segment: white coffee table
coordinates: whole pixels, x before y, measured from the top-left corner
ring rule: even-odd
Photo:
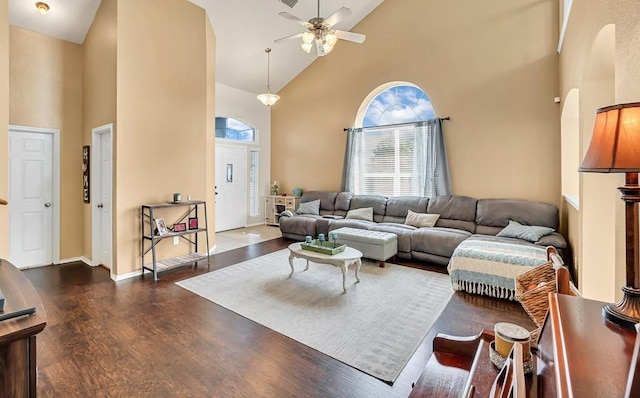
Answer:
[[[307,262],[305,270],[308,270],[310,261],[317,263],[332,265],[341,269],[343,280],[343,291],[346,292],[346,276],[348,268],[351,264],[356,264],[355,276],[357,283],[360,282],[359,276],[359,272],[362,263],[361,261],[362,253],[358,250],[348,247],[342,252],[334,255],[330,255],[302,249],[300,242],[292,244],[288,247],[290,251],[289,262],[291,268],[290,279],[294,274],[293,258],[304,258]]]

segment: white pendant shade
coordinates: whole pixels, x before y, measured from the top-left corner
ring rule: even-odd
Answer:
[[[263,104],[267,106],[271,106],[275,104],[280,98],[279,96],[275,94],[268,93],[266,94],[261,94],[257,96],[257,99],[260,100]]]

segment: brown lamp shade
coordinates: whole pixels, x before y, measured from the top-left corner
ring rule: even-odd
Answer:
[[[588,150],[579,169],[580,172],[616,173],[621,172],[640,172],[640,103],[631,103],[609,106],[598,110],[594,130]]]

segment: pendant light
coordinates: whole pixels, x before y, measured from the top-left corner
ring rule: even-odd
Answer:
[[[270,82],[269,78],[270,70],[270,55],[271,49],[266,47],[265,51],[267,54],[268,63],[267,74],[267,83],[266,87],[267,89],[267,93],[258,95],[257,98],[259,100],[265,105],[270,107],[276,103],[280,98],[278,95],[271,93],[270,88]]]

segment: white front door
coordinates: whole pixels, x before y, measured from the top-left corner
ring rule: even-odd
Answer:
[[[92,206],[93,231],[92,232],[92,265],[102,265],[111,269],[112,261],[112,128],[112,124],[104,126],[92,129],[92,141],[93,147],[91,165],[92,165],[91,184],[93,191],[91,196]]]
[[[216,145],[216,202],[215,206],[216,222],[216,232],[245,227],[247,218],[247,177],[246,173],[247,159],[247,150],[243,147],[228,147]]]
[[[53,133],[28,132],[23,130],[15,130],[10,128],[9,136],[9,260],[17,267],[24,267],[49,264],[54,262],[53,244],[54,238],[54,209],[60,205],[54,201],[54,192]]]

